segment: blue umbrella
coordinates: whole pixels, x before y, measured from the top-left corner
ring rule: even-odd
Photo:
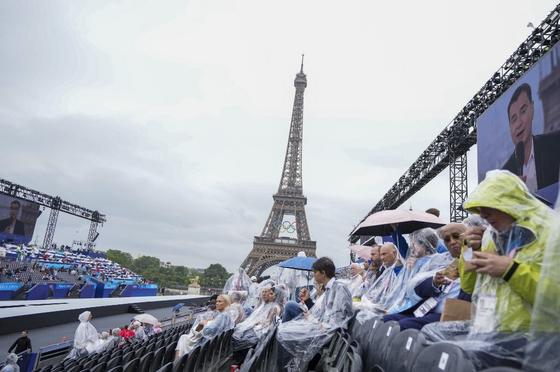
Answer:
[[[278,265],[279,267],[295,269],[311,271],[312,269],[312,265],[317,259],[318,258],[310,257],[294,257],[283,262]]]
[[[172,310],[174,312],[178,310],[183,306],[184,306],[184,303],[180,303],[176,305],[175,305]]]

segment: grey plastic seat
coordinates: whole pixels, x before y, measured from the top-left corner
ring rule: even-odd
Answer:
[[[450,372],[475,372],[475,368],[465,351],[458,346],[453,344],[443,342],[439,342],[431,345],[422,351],[414,362],[411,370],[418,372],[431,372],[435,371]]]
[[[382,363],[382,367],[388,370],[396,372],[408,372],[417,356],[423,349],[427,347],[424,335],[419,331],[415,329],[406,329],[395,336],[389,345],[386,352]]]

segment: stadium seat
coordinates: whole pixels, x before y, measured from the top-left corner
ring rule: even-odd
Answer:
[[[400,327],[397,321],[389,321],[380,326],[373,339],[368,351],[369,356],[367,361],[369,369],[370,368],[375,365],[379,365],[383,368],[382,362],[383,362],[385,353],[389,344],[400,331]]]
[[[355,312],[353,316],[350,320],[347,326],[348,332],[352,338],[353,339],[358,339],[361,332],[362,332],[363,328],[363,324],[360,324],[356,319],[360,311],[359,310]]]
[[[106,371],[108,372],[123,372],[123,367],[121,366],[117,366],[109,370]]]
[[[181,372],[185,370],[185,366],[188,360],[189,356],[188,352],[187,354],[185,354],[181,357],[173,362],[173,367],[172,371],[175,372]]]
[[[107,362],[107,370],[109,370],[113,368],[122,364],[122,358],[121,356],[117,356],[112,358]]]
[[[157,370],[157,372],[172,372],[173,368],[173,362],[171,362],[164,365],[164,366]]]
[[[426,342],[425,338],[421,332],[415,329],[407,329],[397,334],[392,340],[388,347],[381,365],[388,371],[401,372],[408,372],[410,369],[412,364],[420,351],[426,347]]]
[[[94,366],[98,364],[97,361],[98,360],[93,359],[95,360],[90,360],[83,364],[82,367],[85,369],[90,369],[94,367]]]
[[[111,358],[112,353],[106,352],[96,361],[99,363],[103,363],[108,362]]]
[[[361,346],[362,350],[367,349],[367,344],[368,346],[371,334],[375,332],[378,327],[384,323],[382,317],[374,316],[366,321],[363,326],[363,329],[359,336],[358,340]],[[362,352],[362,360],[366,357]]]
[[[474,372],[475,368],[465,352],[459,346],[452,344],[443,342],[439,342],[431,345],[422,351],[414,362],[411,370],[418,372],[431,372],[436,370],[444,372]]]
[[[78,364],[77,364],[68,369],[65,369],[65,371],[70,372],[79,372],[85,369],[82,365]]]
[[[353,340],[350,344],[350,346],[347,351],[344,359],[342,367],[342,371],[347,372],[361,372],[363,369],[360,346],[357,340]]]
[[[135,358],[140,358],[144,355],[146,354],[146,348],[147,347],[143,346],[139,348],[135,351]]]
[[[157,350],[163,346],[164,346],[165,342],[165,338],[162,338],[158,340],[155,345],[155,350]]]
[[[208,356],[206,365],[211,367],[215,365],[218,361],[219,353],[219,348],[222,335],[225,332],[221,332],[223,333],[214,337],[209,341],[208,342],[209,344],[207,354]]]
[[[145,347],[145,352],[148,353],[157,349],[155,347],[156,343],[157,342],[150,340],[149,344],[146,346]]]
[[[154,358],[154,354],[156,354],[152,351],[151,351],[141,357],[139,363],[137,370],[137,372],[149,372],[151,367],[152,362]]]
[[[120,347],[115,347],[111,352],[111,359],[117,356],[121,356],[123,355],[122,350]]]
[[[381,317],[374,320],[371,329],[371,330],[366,341],[362,344],[362,360],[364,364],[364,370],[368,370],[376,364],[375,362],[380,356],[375,355],[379,342],[383,342],[386,335],[380,331],[385,325]],[[385,332],[389,329],[385,326]]]
[[[150,372],[155,372],[162,366],[162,362],[164,354],[165,354],[166,348],[165,346],[162,346],[154,352],[154,356],[150,370]]]
[[[139,358],[135,358],[133,359],[124,365],[123,370],[123,372],[134,372],[136,371],[139,364],[140,359]]]
[[[340,370],[350,344],[350,335],[343,330],[338,330],[335,335],[330,342],[329,347],[326,353],[321,356],[321,360],[319,362],[322,366],[324,370],[331,371],[336,371]]]
[[[195,363],[193,371],[206,371],[205,367],[207,363],[207,358],[209,347],[209,342],[205,342],[207,343],[202,344],[199,354]]]
[[[135,352],[136,351],[132,350],[128,352],[122,357],[122,364],[124,365],[128,363],[130,361],[135,358]]]
[[[107,366],[107,362],[102,362],[100,363],[99,363],[92,368],[91,367],[90,372],[103,372],[105,371]]]
[[[168,364],[169,362],[173,362],[175,354],[175,350],[177,345],[176,341],[167,346],[161,363],[164,365]]]
[[[321,364],[326,365],[335,358],[336,353],[338,348],[344,345],[339,341],[344,338],[348,339],[349,335],[345,331],[341,329],[337,329],[335,333],[329,343],[328,347],[322,349],[320,353],[321,355]]]
[[[188,358],[185,365],[184,370],[184,371],[189,372],[194,370],[195,363],[197,362],[201,348],[200,344],[194,348],[188,353]]]
[[[493,367],[491,368],[485,369],[479,372],[518,372],[522,371],[511,367]]]

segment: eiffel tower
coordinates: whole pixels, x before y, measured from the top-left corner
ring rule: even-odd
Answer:
[[[301,70],[296,75],[294,82],[296,90],[286,153],[281,179],[277,193],[273,195],[273,206],[260,236],[255,236],[252,250],[245,259],[241,266],[249,276],[259,276],[268,268],[290,258],[297,256],[298,252],[303,251],[309,257],[316,257],[316,241],[311,241],[305,211],[307,199],[303,194],[302,175],[302,148],[303,126],[303,103],[304,91],[307,85],[307,80],[303,70],[303,54],[302,56]]]

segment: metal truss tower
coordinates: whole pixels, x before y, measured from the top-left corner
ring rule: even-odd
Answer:
[[[0,194],[16,197],[24,200],[36,203],[40,205],[51,209],[43,243],[43,247],[47,249],[51,247],[57,223],[58,217],[60,211],[72,215],[91,221],[88,236],[88,242],[87,247],[89,248],[98,235],[97,230],[98,224],[106,222],[106,216],[97,211],[93,211],[65,201],[59,197],[55,197],[15,184],[0,178]]]
[[[277,193],[273,195],[273,206],[260,236],[255,236],[252,249],[241,265],[249,276],[259,276],[268,268],[285,260],[296,256],[298,252],[303,251],[309,257],[316,257],[316,242],[311,240],[305,211],[307,199],[303,194],[302,169],[303,108],[304,91],[307,85],[306,76],[303,71],[303,55],[302,57],[301,70],[296,75],[294,83],[296,90],[286,153],[281,179]],[[294,233],[296,237],[292,237]]]

